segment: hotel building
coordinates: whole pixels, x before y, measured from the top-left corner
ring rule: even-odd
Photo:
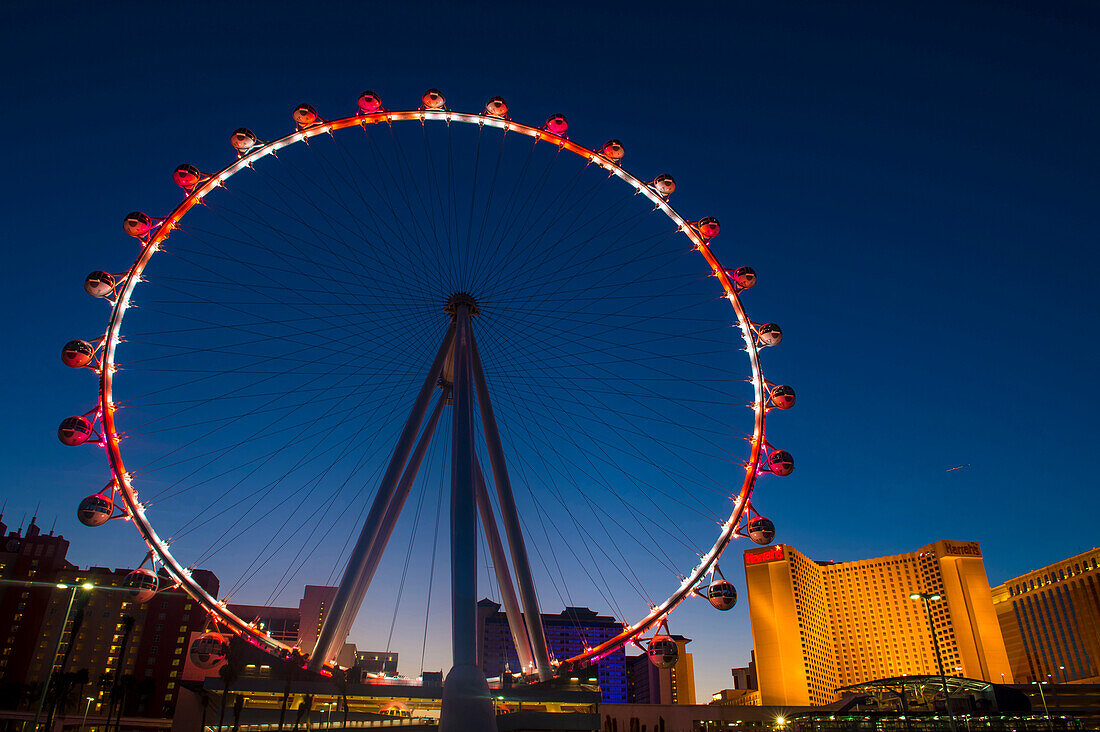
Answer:
[[[993,600],[1016,682],[1048,681],[1060,683],[1100,677],[1100,548],[1088,551],[1007,581],[992,590]]]
[[[883,678],[939,673],[932,638],[934,631],[947,675],[1011,683],[1012,674],[977,542],[938,541],[912,553],[848,562],[813,561],[787,544],[745,551],[746,582],[761,701],[764,705],[823,705],[838,699],[837,688]],[[932,629],[923,602],[909,598],[914,593],[939,594],[942,599],[931,602]]]
[[[612,617],[600,615],[586,607],[568,607],[558,615],[541,614],[548,650],[552,657],[563,660],[579,654],[590,646],[594,646],[613,637],[622,630],[623,624]],[[499,604],[483,598],[477,605],[478,638],[477,655],[482,669],[489,678],[501,676],[505,671],[518,672],[521,668],[506,616]],[[603,702],[627,702],[627,674],[625,649],[619,648],[601,660],[598,665],[598,679]],[[694,680],[692,676],[692,694],[694,694]]]
[[[129,570],[100,567],[79,568],[67,560],[69,542],[59,535],[43,534],[33,519],[26,529],[10,532],[0,519],[0,580],[0,628],[0,683],[38,685],[55,673],[87,672],[84,694],[90,697],[89,711],[101,715],[108,708],[112,688],[130,676],[135,684],[126,701],[125,714],[156,717],[171,716],[180,688],[190,637],[204,630],[207,615],[180,590],[164,589],[146,603],[136,603],[123,585]],[[192,577],[211,594],[218,593],[218,578],[207,570],[195,569]],[[69,589],[88,583],[92,589]]]

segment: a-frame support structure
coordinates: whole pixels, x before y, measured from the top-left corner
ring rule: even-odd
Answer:
[[[408,416],[321,629],[308,666],[316,672],[333,661],[348,635],[435,433],[444,406],[452,407],[451,528],[452,645],[453,665],[444,685],[440,732],[486,732],[496,729],[494,712],[485,678],[476,658],[477,534],[479,515],[495,570],[512,636],[524,672],[548,681],[553,675],[527,553],[487,383],[473,332],[472,319],[480,313],[476,301],[464,293],[455,293],[444,308],[451,316],[451,323]],[[475,404],[479,417],[508,550],[507,557],[476,449]],[[435,388],[441,392],[429,417],[428,411]],[[518,596],[509,569],[509,555],[518,588]]]

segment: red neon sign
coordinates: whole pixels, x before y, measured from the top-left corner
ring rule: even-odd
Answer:
[[[784,559],[783,545],[777,545],[764,549],[744,552],[744,560],[746,565],[763,563],[780,560]]]

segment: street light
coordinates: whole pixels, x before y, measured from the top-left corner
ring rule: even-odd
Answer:
[[[1038,686],[1043,706],[1048,722],[1048,726],[1051,732],[1053,732],[1053,726],[1048,706],[1042,688],[1042,681],[1033,681],[1032,684]]]
[[[45,681],[37,705],[32,729],[37,732],[39,721],[46,697],[53,678],[53,668],[56,663],[60,648],[78,590],[90,590],[94,588],[93,584],[88,581],[80,585],[69,585],[62,583],[55,584],[57,589],[71,589],[66,612],[59,629],[51,658],[51,663],[48,668]]]
[[[940,677],[945,699],[945,708],[948,714],[951,732],[957,732],[954,716],[951,709],[948,688],[941,654],[938,643],[938,639],[935,632],[934,623],[930,602],[942,600],[942,596],[937,593],[912,593],[908,597],[913,600],[919,600],[923,602],[926,610]]]
[[[83,715],[82,722],[80,727],[80,731],[84,732],[84,730],[91,702],[95,699],[89,695],[86,699],[86,706],[85,711]]]

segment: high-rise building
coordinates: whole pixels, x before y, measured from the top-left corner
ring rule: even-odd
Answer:
[[[69,542],[60,535],[42,534],[33,517],[26,530],[8,531],[0,515],[0,578],[6,581],[0,584],[0,650],[0,682],[23,683],[27,677],[36,645],[43,634],[43,625],[52,596],[56,591],[56,573],[62,569],[76,567],[66,560]],[[27,581],[40,584],[16,585],[14,581]]]
[[[993,602],[1004,637],[1014,677],[1017,683],[1036,681],[1065,682],[1100,677],[1100,549],[1094,549],[1009,580],[992,589]]]
[[[324,586],[306,585],[302,598],[299,603],[299,627],[298,646],[306,653],[312,653],[318,639],[320,631],[338,589],[334,586]],[[336,656],[336,662],[348,668],[355,663],[355,646],[345,642]]]
[[[556,615],[542,614],[542,620],[549,652],[553,657],[562,660],[578,655],[587,647],[594,646],[617,635],[623,628],[622,623],[609,616],[603,616],[585,607],[569,607]],[[478,658],[487,677],[497,677],[505,672],[505,668],[514,673],[521,670],[505,612],[501,611],[499,604],[487,599],[478,602]],[[598,679],[603,701],[623,703],[627,701],[625,650],[621,648],[602,659],[598,665]]]
[[[672,668],[663,669],[656,667],[645,654],[637,656],[627,656],[628,699],[629,703],[648,704],[679,704],[692,705],[696,704],[693,659],[691,653],[686,650],[687,645],[692,640],[680,635],[672,635],[671,638],[677,643],[678,655],[676,664]]]
[[[938,645],[946,674],[989,681],[1012,682],[1012,674],[990,592],[979,545],[975,542],[939,541],[911,553],[840,563],[812,560],[786,544],[744,552],[747,591],[762,705],[821,705],[837,700],[836,689],[881,678],[939,673],[932,633]],[[909,596],[917,592],[941,597],[931,603],[931,629],[924,603]]]
[[[299,603],[299,613],[300,617],[298,645],[307,653],[312,653],[318,639],[324,619],[337,591],[336,587],[305,585],[303,596]]]
[[[123,585],[129,570],[98,567],[81,569],[66,559],[69,543],[62,537],[41,533],[33,519],[25,532],[7,532],[0,555],[0,577],[8,581],[0,584],[0,636],[8,639],[0,651],[0,681],[34,685],[48,679],[52,672],[86,674],[85,694],[94,698],[91,711],[105,712],[112,689],[121,684],[127,688],[125,713],[146,716],[170,716],[176,699],[191,635],[204,628],[207,615],[180,590],[164,589],[146,603],[137,603]],[[218,593],[218,579],[207,570],[195,569],[191,576],[213,596]],[[93,587],[89,591],[80,587],[86,583]],[[7,528],[0,522],[0,534]]]

